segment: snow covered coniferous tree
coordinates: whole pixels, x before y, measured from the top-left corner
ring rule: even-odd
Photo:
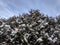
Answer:
[[[59,16],[55,18],[51,17],[49,17],[39,12],[39,10],[32,10],[30,11],[28,12],[30,13],[23,14],[19,16],[15,16],[8,18],[10,19],[3,20],[5,19],[0,19],[0,45],[59,45],[60,43],[60,17]]]

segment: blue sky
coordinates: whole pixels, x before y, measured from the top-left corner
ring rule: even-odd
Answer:
[[[16,16],[23,13],[27,13],[30,9],[36,9],[34,10],[38,9],[41,10],[39,11],[49,16],[53,16],[54,17],[60,14],[60,0],[0,0],[0,18],[3,17],[4,18],[8,18],[14,15],[16,15]]]

